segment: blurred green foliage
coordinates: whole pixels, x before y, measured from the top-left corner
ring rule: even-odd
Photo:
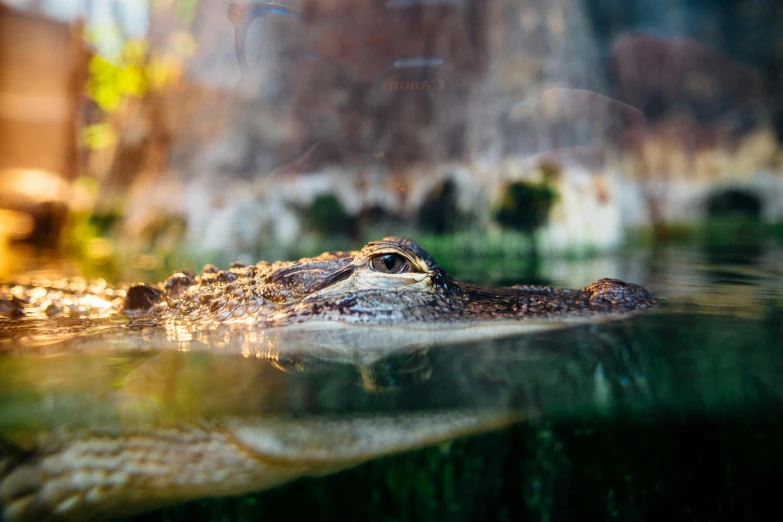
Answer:
[[[450,177],[438,185],[427,195],[418,212],[417,225],[420,230],[437,234],[453,233],[461,225],[461,216],[457,205],[458,193],[456,184]]]
[[[783,244],[783,223],[764,223],[755,219],[734,216],[715,218],[692,224],[685,225],[667,224],[663,238],[651,229],[641,229],[629,234],[624,247],[627,251],[643,247],[652,247],[661,246],[662,240],[664,244],[679,245],[697,245],[707,250],[744,251],[758,248],[766,242],[771,242]]]
[[[494,218],[502,227],[518,230],[523,233],[531,235],[539,228],[546,224],[551,209],[557,199],[557,193],[551,183],[545,180],[540,182],[520,181],[510,183],[505,186]]]
[[[151,91],[160,91],[175,85],[182,74],[185,59],[195,51],[196,43],[192,36],[185,31],[175,31],[170,37],[166,49],[151,49],[145,38],[134,38],[124,40],[117,55],[109,57],[99,54],[93,55],[90,60],[86,91],[87,95],[103,113],[103,118],[86,125],[82,131],[82,143],[90,150],[104,149],[115,145],[123,121],[111,121],[111,116],[120,112],[125,101],[130,99],[141,100]],[[116,39],[120,38],[119,31],[112,27],[94,27],[87,31],[86,38],[89,43],[110,35]],[[191,12],[195,9],[195,2],[179,2],[182,16],[193,16]]]
[[[314,233],[321,236],[350,235],[353,227],[352,218],[348,215],[340,201],[332,194],[321,194],[312,201],[306,215],[307,222],[309,230]]]
[[[189,25],[193,23],[198,12],[198,7],[200,0],[176,0],[176,14],[178,22],[184,25]],[[159,0],[155,0],[157,4],[166,3]]]

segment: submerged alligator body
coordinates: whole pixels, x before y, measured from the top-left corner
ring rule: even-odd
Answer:
[[[66,431],[38,435],[34,450],[0,455],[0,520],[7,522],[27,522],[103,520],[141,512],[199,498],[243,494],[267,489],[301,477],[325,475],[349,468],[378,457],[437,444],[460,437],[499,428],[520,420],[520,414],[501,410],[456,410],[391,414],[297,419],[267,417],[223,419],[156,428]]]
[[[495,289],[455,281],[418,245],[407,239],[392,237],[367,244],[361,251],[329,253],[297,261],[243,265],[235,263],[226,271],[208,265],[200,275],[180,271],[159,284],[138,284],[122,288],[61,282],[3,287],[0,314],[11,318],[0,322],[0,336],[17,342],[37,333],[33,330],[54,320],[60,321],[54,337],[66,338],[108,329],[163,329],[168,339],[191,341],[205,331],[256,331],[277,332],[285,330],[332,332],[346,329],[363,342],[373,342],[366,334],[377,326],[375,342],[410,344],[417,338],[452,342],[490,338],[524,332],[625,317],[656,306],[658,301],[640,286],[613,279],[601,279],[579,290],[521,285]],[[317,342],[346,345],[346,338],[323,337]],[[364,327],[365,334],[357,334],[356,327]]]

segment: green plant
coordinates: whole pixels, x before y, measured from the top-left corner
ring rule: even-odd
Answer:
[[[312,202],[307,212],[307,220],[310,230],[315,233],[322,236],[343,235],[350,235],[353,223],[351,218],[346,212],[339,200],[332,194],[323,194],[316,197]]]
[[[546,224],[551,208],[557,200],[557,193],[548,181],[538,182],[517,181],[507,184],[503,191],[499,206],[495,214],[495,218],[500,225],[506,228],[514,229],[526,234],[531,235],[540,227]]]
[[[419,228],[424,231],[439,234],[453,233],[456,229],[459,223],[460,219],[459,211],[457,207],[457,187],[455,183],[452,179],[447,179],[438,185],[428,194],[419,210],[417,222]]]

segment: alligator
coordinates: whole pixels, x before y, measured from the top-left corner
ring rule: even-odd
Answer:
[[[488,339],[528,332],[626,317],[655,307],[658,301],[640,286],[606,278],[578,290],[522,285],[494,289],[461,282],[449,276],[421,247],[408,239],[389,237],[354,252],[335,252],[293,262],[234,264],[226,271],[207,265],[199,276],[183,270],[156,284],[111,285],[77,280],[22,282],[0,286],[0,346],[5,353],[36,354],[41,344],[68,348],[89,339],[102,348],[113,334],[126,349],[130,341],[142,338],[160,348],[167,342],[213,348],[232,336],[245,355],[271,354],[287,343],[305,351],[387,351],[405,347]],[[253,415],[187,419],[113,425],[34,427],[20,442],[18,430],[0,434],[0,519],[9,521],[105,519],[203,497],[241,494],[265,489],[301,477],[332,473],[378,457],[504,426],[527,416],[529,412],[504,408],[295,418]]]
[[[614,279],[601,279],[579,290],[526,285],[492,288],[459,282],[447,274],[422,248],[408,238],[388,237],[353,252],[333,252],[292,262],[258,263],[252,266],[234,262],[227,271],[208,264],[199,276],[184,270],[157,284],[136,284],[117,288],[100,283],[49,281],[0,287],[0,326],[0,346],[16,346],[70,338],[83,338],[87,334],[141,330],[158,337],[159,343],[200,341],[206,347],[230,333],[243,338],[242,350],[281,345],[281,338],[304,349],[385,350],[430,343],[457,343],[622,318],[657,307],[658,301],[641,286]]]

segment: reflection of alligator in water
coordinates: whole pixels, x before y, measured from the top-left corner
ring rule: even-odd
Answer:
[[[3,337],[19,340],[42,333],[31,329],[57,323],[57,329],[50,334],[61,339],[96,330],[116,328],[118,321],[132,329],[165,327],[169,340],[190,341],[200,332],[224,329],[241,332],[287,330],[318,332],[350,331],[365,343],[392,341],[399,344],[411,344],[417,337],[446,342],[468,341],[623,317],[657,306],[657,300],[640,286],[604,278],[580,290],[527,286],[489,288],[459,282],[450,277],[416,243],[396,237],[369,243],[359,252],[327,254],[294,262],[260,263],[248,266],[235,264],[225,272],[208,265],[200,276],[180,271],[158,285],[132,285],[126,290],[104,287],[69,286],[65,283],[4,287],[3,313],[23,319],[2,322]]]
[[[437,443],[507,425],[518,417],[506,411],[447,411],[329,418],[286,419],[276,418],[224,419],[220,422],[207,422],[133,431],[101,431],[51,434],[39,437],[34,452],[12,454],[0,459],[0,518],[10,522],[25,521],[102,519],[113,516],[124,515],[201,497],[231,495],[266,489],[299,477],[323,475],[353,466],[376,457]]]

